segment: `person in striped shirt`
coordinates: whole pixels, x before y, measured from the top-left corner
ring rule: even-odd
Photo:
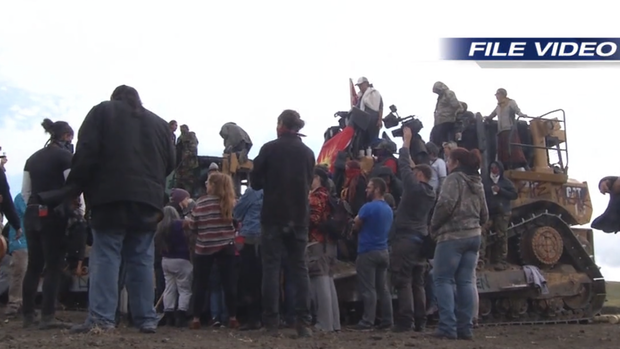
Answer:
[[[197,200],[196,206],[186,218],[185,225],[196,237],[194,253],[194,261],[193,277],[195,281],[194,300],[194,317],[190,327],[194,329],[200,328],[200,319],[199,315],[204,307],[206,293],[209,287],[210,274],[213,264],[217,262],[224,291],[226,306],[231,312],[228,324],[230,328],[238,328],[239,324],[233,310],[237,308],[236,303],[234,271],[234,260],[236,248],[234,244],[235,232],[232,215],[235,202],[235,193],[231,177],[221,173],[213,173],[208,178],[206,184],[206,195]]]

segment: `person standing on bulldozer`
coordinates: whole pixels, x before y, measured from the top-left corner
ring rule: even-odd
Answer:
[[[187,125],[180,125],[181,134],[178,139],[176,146],[178,163],[175,173],[176,183],[175,187],[187,190],[192,194],[193,189],[195,186],[195,170],[198,166],[197,148],[199,143],[194,132],[190,132]]]
[[[500,87],[495,94],[498,103],[494,111],[485,119],[487,122],[498,116],[497,159],[503,163],[505,169],[512,169],[527,168],[528,166],[522,147],[514,144],[521,144],[520,136],[518,131],[512,128],[517,126],[515,116],[527,117],[527,115],[521,112],[520,108],[514,100],[507,97],[507,91]]]
[[[431,130],[430,141],[439,147],[442,147],[443,143],[455,141],[455,136],[461,131],[456,128],[457,124],[457,115],[463,111],[463,107],[456,97],[455,93],[446,86],[443,82],[437,81],[433,87],[433,93],[438,95],[435,112],[434,113],[434,128]]]
[[[381,95],[373,86],[366,77],[360,77],[355,85],[359,88],[359,90],[356,107],[370,115],[370,121],[365,133],[367,142],[362,142],[365,144],[370,144],[374,139],[378,138],[380,130],[383,124],[383,101]]]

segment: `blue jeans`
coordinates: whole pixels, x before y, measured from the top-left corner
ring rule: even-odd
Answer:
[[[228,314],[225,299],[223,286],[220,279],[220,272],[216,263],[211,271],[210,280],[210,311],[212,319],[216,320],[220,322],[227,322],[228,318]]]
[[[433,280],[433,270],[431,269],[427,274],[425,280],[426,305],[426,309],[427,311],[437,305],[437,302],[435,292],[435,286]]]
[[[132,320],[136,327],[146,329],[153,329],[157,327],[158,318],[154,307],[153,272],[154,254],[153,233],[139,233],[129,232],[123,229],[116,230],[93,230],[93,245],[90,252],[89,269],[90,273],[89,306],[89,315],[86,323],[91,326],[97,325],[104,328],[112,328],[115,324],[115,315],[119,298],[119,276],[121,264],[121,259],[124,263],[124,270],[126,274],[125,283],[128,293],[128,301],[132,316]]]
[[[435,250],[433,274],[436,298],[438,299],[439,321],[437,329],[438,333],[453,338],[459,336],[467,337],[472,335],[475,300],[475,293],[473,280],[477,261],[477,256],[481,241],[480,235],[469,238],[439,242]]]

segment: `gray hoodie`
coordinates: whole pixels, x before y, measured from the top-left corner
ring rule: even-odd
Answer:
[[[444,181],[431,221],[431,237],[437,242],[467,238],[480,235],[482,226],[488,221],[489,217],[485,194],[480,175],[474,174],[469,175],[456,168]]]

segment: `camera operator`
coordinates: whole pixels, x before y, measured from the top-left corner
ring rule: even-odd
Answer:
[[[426,298],[424,288],[424,268],[420,266],[425,262],[422,247],[425,239],[428,235],[428,215],[435,202],[435,191],[429,183],[432,175],[432,168],[426,164],[416,165],[411,158],[409,149],[413,134],[409,127],[403,127],[403,145],[399,152],[399,167],[403,188],[402,198],[398,206],[394,222],[395,230],[392,245],[391,261],[392,283],[396,290],[398,298],[398,307],[395,317],[395,331],[408,331],[415,324],[415,331],[423,331],[426,324]]]

